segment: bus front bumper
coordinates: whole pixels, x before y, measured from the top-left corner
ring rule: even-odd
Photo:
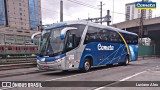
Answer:
[[[52,61],[54,62],[43,62],[37,61],[37,66],[39,70],[65,70],[65,64],[64,60],[59,62]]]

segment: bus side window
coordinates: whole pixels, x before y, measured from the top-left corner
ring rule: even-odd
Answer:
[[[110,42],[115,43],[119,43],[120,36],[119,36],[117,32],[113,31],[109,31],[110,33],[109,34]]]
[[[100,41],[103,42],[109,42],[109,40],[110,30],[102,29],[102,31],[101,29],[99,33],[100,35]]]
[[[67,35],[66,33],[67,38],[65,44],[66,50],[64,51],[69,51],[73,49],[74,47],[75,49],[75,38],[76,40],[75,34],[75,30],[74,30],[67,31]]]
[[[124,38],[128,44],[138,44],[138,37],[134,35],[123,33],[122,34]]]
[[[87,44],[93,42],[99,42],[100,40],[100,36],[99,32],[100,30],[98,28],[89,26],[88,29],[85,39],[84,44]]]

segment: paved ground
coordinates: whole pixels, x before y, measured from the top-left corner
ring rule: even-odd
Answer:
[[[65,72],[57,71],[42,72],[26,74],[16,75],[11,76],[7,77],[0,78],[0,81],[45,81],[43,82],[48,81],[95,81],[94,83],[101,83],[98,81],[114,81],[110,83],[104,82],[107,84],[101,84],[97,86],[93,87],[59,87],[35,88],[9,88],[12,90],[45,90],[43,89],[50,90],[93,90],[140,90],[138,89],[145,90],[160,90],[160,87],[127,87],[131,83],[135,84],[137,83],[132,81],[160,81],[160,59],[158,58],[154,58],[156,59],[150,59],[140,60],[133,62],[129,63],[131,64],[127,66],[121,66],[105,67],[96,68],[92,69],[92,71],[87,73],[83,73],[76,71]],[[111,87],[113,85],[120,85],[119,82],[120,81],[131,81],[126,84],[121,85],[126,87]],[[28,69],[28,71],[34,71],[37,69],[33,68],[32,69]],[[71,84],[67,82],[63,82],[63,84],[62,86],[64,85]],[[10,72],[14,73],[13,69],[12,71],[8,71],[8,73]],[[6,89],[10,89],[8,88],[1,88],[2,90]],[[24,71],[22,69],[18,69],[22,72]],[[72,82],[72,85],[76,84],[76,82],[74,83]],[[84,86],[82,82],[80,86]],[[17,70],[14,72],[18,72],[18,70]],[[83,83],[87,84],[87,82],[85,82]],[[92,83],[94,82],[88,82],[88,83]],[[5,71],[3,74],[6,73]],[[159,85],[160,86],[160,83],[158,83]]]

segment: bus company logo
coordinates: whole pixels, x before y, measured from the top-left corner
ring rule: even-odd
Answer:
[[[138,9],[156,9],[156,2],[136,2],[135,4],[135,8]]]
[[[114,46],[109,45],[111,46],[104,46],[100,44],[99,43],[97,47],[99,51],[100,50],[114,50]]]

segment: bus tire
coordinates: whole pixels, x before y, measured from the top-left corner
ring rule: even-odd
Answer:
[[[82,72],[86,72],[90,71],[91,67],[91,62],[89,58],[86,58],[84,63],[83,66]]]
[[[129,56],[126,56],[125,65],[129,65],[130,59],[129,61]]]

